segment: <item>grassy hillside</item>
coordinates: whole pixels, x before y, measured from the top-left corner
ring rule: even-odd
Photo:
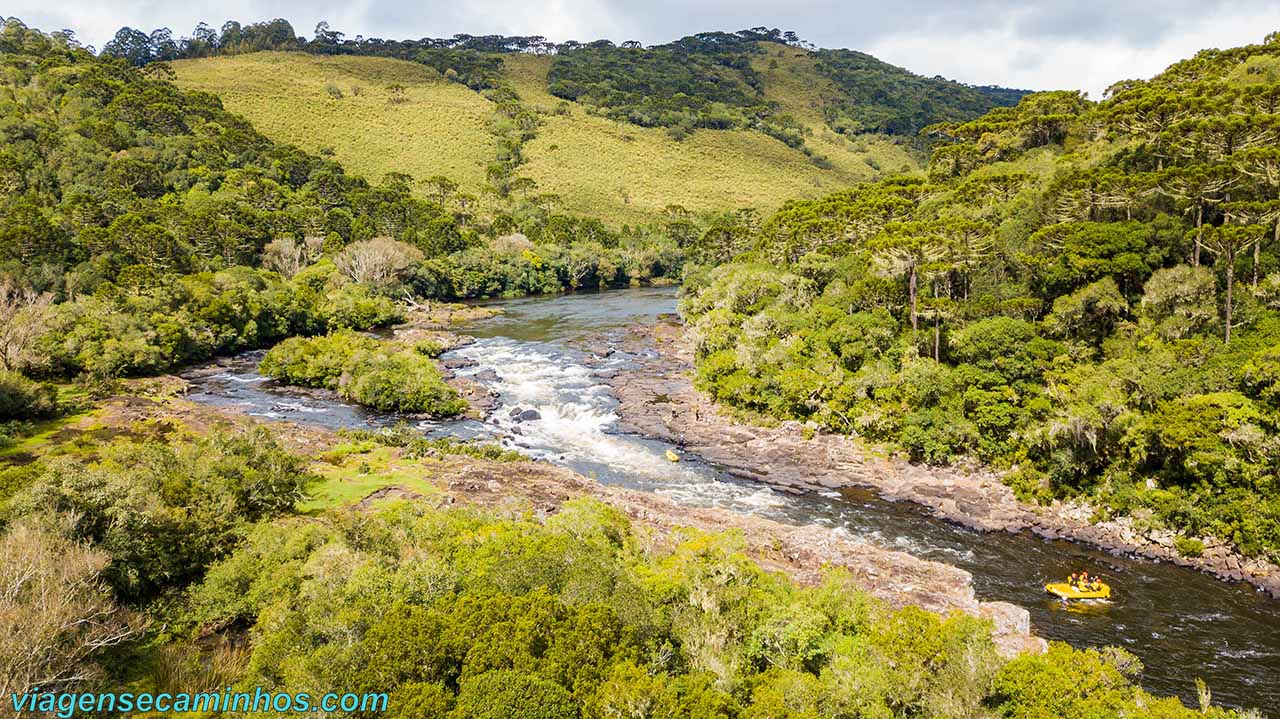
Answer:
[[[293,144],[311,152],[333,151],[334,157],[353,173],[377,182],[386,172],[404,172],[420,179],[443,174],[475,191],[484,181],[484,167],[496,153],[496,143],[484,126],[491,112],[490,102],[462,85],[444,82],[433,69],[414,63],[375,57],[327,57],[282,51],[173,62],[179,86],[211,92],[221,97],[226,108],[245,117],[272,140]],[[389,86],[402,85],[405,102],[393,102]],[[339,99],[329,94],[333,88],[342,94]]]
[[[812,148],[829,159],[831,168],[821,169],[803,152],[754,130],[699,130],[680,143],[661,128],[645,128],[589,114],[584,107],[553,98],[546,90],[551,58],[513,53],[503,56],[506,78],[527,105],[539,111],[542,121],[535,138],[524,146],[525,163],[517,172],[538,182],[537,191],[560,194],[565,210],[599,217],[613,225],[650,219],[673,203],[696,211],[754,206],[769,211],[794,198],[817,196],[879,174],[917,166],[905,149],[873,136],[849,141],[826,129],[817,110],[809,110],[806,119],[815,132]],[[245,115],[266,135],[316,152],[330,147],[347,169],[374,179],[388,172],[404,172],[420,179],[439,173],[455,178],[465,190],[479,195],[485,183],[485,166],[495,158],[496,147],[485,126],[493,105],[478,93],[441,79],[431,69],[406,61],[358,56],[326,57],[297,53],[268,52],[174,62],[179,85],[220,95],[229,110]],[[391,103],[388,85],[404,84],[407,103]],[[334,84],[344,95],[336,100],[325,88]],[[787,87],[805,87],[806,79],[795,79]],[[792,105],[787,91],[775,92]]]
[[[841,95],[841,90],[828,78],[819,72],[814,55],[805,49],[771,43],[760,43],[763,53],[752,57],[752,67],[762,79],[765,100],[778,104],[780,112],[791,116],[810,133],[804,143],[817,154],[827,157],[836,169],[854,174],[861,172],[861,165],[868,165],[885,173],[893,173],[904,168],[898,157],[883,151],[887,144],[873,135],[851,138],[838,133],[829,126],[825,119],[825,110]]]

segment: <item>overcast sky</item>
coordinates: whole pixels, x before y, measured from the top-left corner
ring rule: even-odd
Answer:
[[[702,30],[733,30],[761,25],[793,31],[822,47],[859,49],[923,75],[939,74],[964,82],[1034,89],[1084,89],[1096,100],[1114,80],[1152,76],[1170,63],[1206,47],[1227,47],[1260,41],[1270,31],[1280,29],[1280,3],[1273,0],[1131,0],[1004,0],[903,2],[851,0],[452,0],[432,3],[398,0],[187,0],[180,2],[149,0],[6,0],[0,14],[12,15],[41,30],[72,29],[84,43],[100,47],[123,24],[146,31],[165,26],[184,36],[201,20],[216,28],[231,17],[244,23],[282,17],[290,21],[298,33],[309,37],[321,19],[348,35],[397,39],[473,34],[543,35],[554,41],[607,39],[660,43]]]

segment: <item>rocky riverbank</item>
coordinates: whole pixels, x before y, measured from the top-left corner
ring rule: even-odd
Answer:
[[[916,502],[944,519],[981,531],[1029,531],[1048,539],[1060,538],[1091,544],[1115,553],[1125,553],[1198,569],[1227,580],[1246,581],[1280,599],[1280,566],[1261,560],[1244,558],[1225,543],[1206,538],[1203,556],[1183,557],[1174,549],[1174,533],[1167,530],[1139,530],[1129,517],[1093,523],[1094,510],[1087,505],[1058,502],[1042,507],[1021,502],[994,472],[978,468],[940,468],[915,465],[887,454],[854,438],[822,432],[793,421],[767,426],[736,420],[691,386],[692,354],[680,323],[672,320],[630,330],[619,346],[638,358],[634,369],[606,377],[619,401],[623,429],[677,444],[739,477],[764,482],[776,488],[796,493],[853,486],[869,487],[888,499]]]
[[[845,568],[858,586],[893,608],[912,605],[943,614],[958,611],[991,619],[997,646],[1003,655],[1044,651],[1045,641],[1031,634],[1028,610],[1005,602],[979,602],[969,573],[958,568],[859,542],[818,526],[796,527],[765,519],[713,508],[691,508],[654,494],[606,485],[560,467],[537,461],[496,462],[466,455],[441,453],[421,458],[404,457],[395,449],[391,462],[397,478],[412,477],[435,486],[440,492],[427,498],[397,480],[380,487],[355,505],[364,508],[383,498],[417,498],[447,505],[470,504],[543,517],[556,513],[566,501],[587,496],[615,506],[631,518],[656,547],[673,541],[682,529],[739,532],[746,552],[765,568],[786,573],[802,583],[816,584],[830,566]],[[228,424],[257,422],[232,408],[220,408],[184,401],[185,380],[168,376],[163,391],[146,389],[147,396],[128,395],[115,398],[94,414],[62,430],[62,441],[73,441],[80,432],[128,434],[150,427],[180,427],[197,435],[227,430]],[[349,440],[324,427],[274,419],[273,435],[293,451],[317,459]]]

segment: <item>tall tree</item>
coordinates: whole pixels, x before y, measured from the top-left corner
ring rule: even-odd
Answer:
[[[1205,210],[1210,204],[1221,202],[1229,190],[1238,181],[1238,175],[1233,168],[1227,165],[1212,165],[1169,168],[1156,174],[1153,180],[1153,189],[1182,203],[1187,213],[1194,215],[1195,224],[1193,253],[1191,260],[1193,266],[1199,266],[1203,244]]]
[[[1233,159],[1233,164],[1239,171],[1254,182],[1267,202],[1262,206],[1254,208],[1255,213],[1254,222],[1270,222],[1273,226],[1273,247],[1280,247],[1280,148],[1273,147],[1254,148],[1238,154]],[[1261,245],[1261,239],[1255,246],[1253,285],[1257,284],[1257,267]]]
[[[918,330],[919,321],[918,296],[919,280],[924,273],[934,270],[952,254],[952,248],[938,223],[913,221],[891,225],[879,236],[870,243],[875,263],[879,271],[886,276],[906,278],[909,300],[909,313],[913,336]]]
[[[1227,225],[1212,228],[1203,235],[1204,248],[1218,257],[1225,265],[1226,286],[1225,291],[1225,304],[1224,341],[1230,343],[1233,323],[1235,263],[1240,254],[1252,244],[1258,241],[1266,229],[1258,225]]]

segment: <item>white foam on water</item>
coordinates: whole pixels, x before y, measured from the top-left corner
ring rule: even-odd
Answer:
[[[594,375],[597,368],[586,367],[577,356],[553,346],[489,337],[462,348],[456,353],[479,363],[475,366],[457,371],[462,376],[473,376],[492,369],[498,380],[482,382],[499,394],[499,405],[489,420],[510,433],[509,445],[533,457],[567,465],[591,476],[605,474],[626,486],[652,491],[680,503],[767,514],[789,506],[786,496],[766,486],[724,482],[707,466],[691,461],[671,462],[665,455],[666,449],[679,449],[617,432],[619,419],[609,387]],[[541,418],[517,423],[509,414],[514,410],[536,409]],[[603,364],[605,368],[623,364],[623,359],[612,358]]]
[[[242,375],[229,372],[222,372],[211,377],[211,379],[235,382],[241,384],[255,384],[268,381],[271,378],[260,375]]]

